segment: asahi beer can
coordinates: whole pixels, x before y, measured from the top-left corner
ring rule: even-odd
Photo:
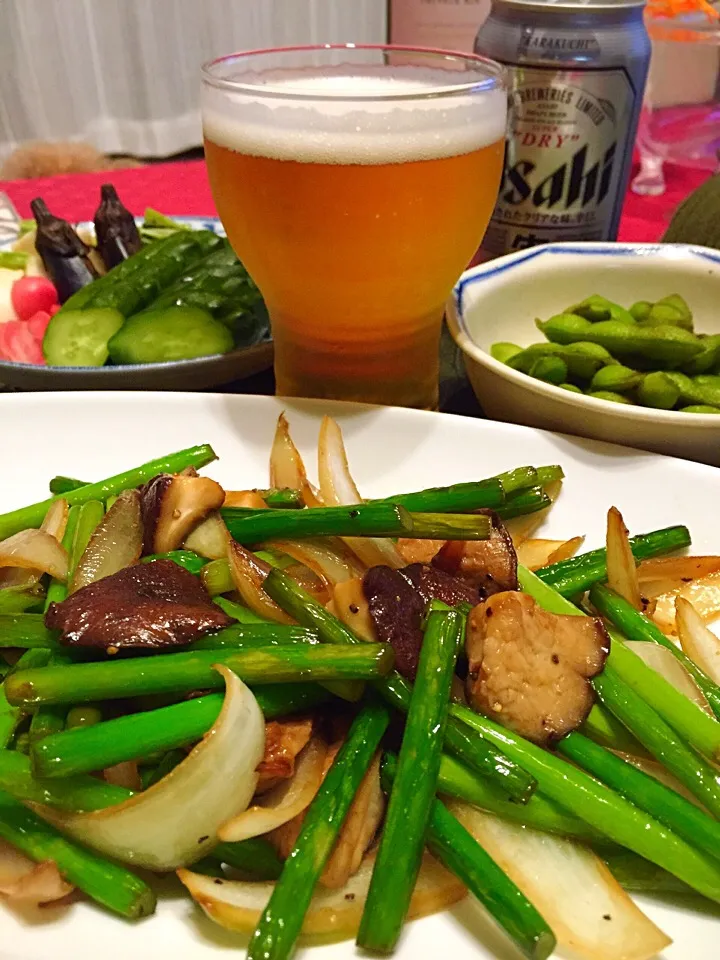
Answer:
[[[503,180],[495,210],[484,240],[479,260],[547,242],[615,240],[631,169],[633,149],[650,58],[650,43],[643,21],[643,0],[559,0],[493,0],[491,12],[476,37],[475,51],[502,63],[508,68],[509,98],[509,131]]]

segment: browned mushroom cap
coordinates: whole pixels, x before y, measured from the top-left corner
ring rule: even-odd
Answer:
[[[69,645],[90,646],[115,652],[123,648],[144,649],[157,649],[184,645],[208,632],[230,625],[233,621],[212,602],[199,579],[170,560],[158,560],[129,567],[80,589],[63,602],[50,604],[45,620],[47,628],[62,630],[61,641]]]
[[[212,512],[220,508],[224,501],[224,491],[218,483],[207,477],[184,475],[159,474],[141,488],[141,502],[144,530],[144,550],[146,554],[167,552],[178,548],[194,528]]]
[[[378,639],[392,645],[396,659],[396,667],[403,676],[413,679],[416,674],[422,640],[422,622],[427,604],[431,599],[439,599],[451,605],[464,601],[476,604],[479,598],[478,591],[467,583],[451,576],[443,571],[424,564],[413,564],[397,571],[385,566],[376,566],[367,571],[363,579],[363,588]]]
[[[594,703],[594,694],[589,680],[603,670],[611,640],[599,619],[547,613],[530,596],[517,592],[503,592],[495,595],[472,611],[468,621],[466,647],[469,663],[467,690],[471,706],[535,743],[544,744],[577,728],[587,717]]]
[[[465,580],[478,588],[484,598],[506,590],[514,591],[518,589],[517,571],[518,561],[511,537],[497,514],[490,510],[477,510],[491,518],[492,524],[490,539],[480,541],[448,541],[432,560],[433,566]]]

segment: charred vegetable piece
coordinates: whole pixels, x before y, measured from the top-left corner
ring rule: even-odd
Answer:
[[[120,200],[114,186],[110,184],[102,184],[101,189],[101,202],[95,214],[94,223],[98,250],[108,270],[125,260],[140,250],[142,242],[133,216]]]
[[[490,517],[492,524],[490,539],[483,541],[463,541],[446,543],[433,559],[432,565],[464,580],[478,588],[482,597],[487,597],[499,592],[517,590],[517,555],[510,536],[498,515],[491,511],[482,511]]]
[[[219,508],[224,500],[224,492],[218,483],[207,477],[181,475],[159,474],[147,483],[141,490],[141,506],[144,528],[144,553],[164,553],[176,550],[195,527],[213,511]]]
[[[357,938],[358,945],[365,949],[385,953],[391,952],[399,939],[408,909],[419,870],[436,790],[452,679],[457,653],[461,617],[456,611],[432,612],[428,619],[398,761],[397,773],[390,796],[386,819]]]
[[[155,895],[147,884],[128,870],[68,840],[52,826],[7,794],[0,790],[0,836],[37,862],[54,861],[62,876],[97,902],[114,912],[131,919],[137,919],[155,912]]]
[[[61,629],[61,642],[70,645],[97,647],[111,652],[126,648],[157,649],[184,645],[210,631],[229,626],[233,621],[212,602],[199,579],[169,560],[158,560],[151,563],[129,567],[79,590],[62,603],[51,605],[44,621],[50,629]]]
[[[469,663],[467,690],[471,706],[536,743],[545,744],[577,728],[586,719],[594,703],[594,695],[589,680],[602,670],[609,651],[610,640],[600,620],[555,615],[544,610],[530,597],[516,591],[496,595],[474,609],[469,619],[466,645]]]
[[[346,739],[305,816],[302,828],[292,853],[286,860],[282,873],[252,937],[248,952],[248,960],[289,960],[298,937],[317,882],[329,857],[352,802],[389,722],[389,710],[379,701],[371,700],[361,710],[353,722]]]
[[[52,214],[45,203],[41,198],[35,198],[30,204],[37,225],[35,245],[49,276],[57,290],[59,302],[64,303],[75,292],[94,281],[98,275],[89,258],[90,249],[80,238],[70,223]]]
[[[463,600],[475,604],[479,598],[478,592],[471,586],[439,569],[423,564],[413,564],[400,570],[396,570],[383,566],[374,567],[367,571],[363,579],[363,589],[378,637],[392,646],[396,655],[396,668],[405,677],[411,679],[415,676],[422,640],[422,624],[427,604],[431,599],[440,599],[452,606]]]

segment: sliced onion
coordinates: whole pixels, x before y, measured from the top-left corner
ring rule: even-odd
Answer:
[[[369,605],[364,593],[361,578],[357,578],[336,584],[333,593],[333,613],[360,638],[369,642],[377,642],[378,640],[373,620],[370,614]]]
[[[518,886],[545,919],[557,937],[558,945],[587,960],[649,960],[670,944],[669,938],[644,915],[599,859],[587,849],[567,839],[507,822],[465,803],[453,800],[448,803],[451,810],[487,852]]]
[[[650,604],[646,612],[660,628],[666,634],[674,635],[676,630],[675,616],[676,612],[675,604],[678,597],[682,597],[690,601],[698,614],[706,624],[720,618],[720,573],[714,573],[698,579],[658,596]]]
[[[68,556],[66,550],[51,534],[39,529],[32,529],[22,531],[0,542],[0,567],[20,568],[49,574],[59,580],[66,580],[68,571]]]
[[[677,631],[681,646],[684,651],[716,684],[720,684],[720,638],[708,628],[690,601],[683,597],[679,597],[676,601],[676,621]]]
[[[263,583],[271,569],[270,565],[261,560],[257,556],[231,540],[228,545],[227,554],[230,570],[233,582],[244,603],[256,614],[274,622],[293,625],[296,621],[287,615],[263,590]]]
[[[680,692],[699,706],[710,716],[714,715],[704,695],[692,677],[670,650],[656,643],[644,641],[626,641],[626,646],[639,656],[647,665],[660,674]]]
[[[0,896],[5,897],[10,905],[35,905],[49,903],[66,898],[75,888],[63,879],[55,863],[51,861],[36,863],[4,841],[0,839]]]
[[[290,435],[288,422],[283,412],[279,416],[270,456],[270,483],[272,487],[295,489],[300,490],[303,501],[307,507],[323,506],[322,500],[308,482],[305,467],[301,456]]]
[[[143,525],[141,512],[139,491],[133,489],[122,492],[102,519],[91,536],[87,546],[79,561],[70,585],[70,593],[137,563],[141,555],[143,546]]]
[[[184,542],[183,547],[211,560],[224,559],[227,555],[228,544],[230,540],[230,534],[219,512],[213,512],[193,530]]]
[[[308,807],[322,783],[327,747],[321,739],[314,736],[297,757],[295,771],[291,778],[282,782],[262,796],[257,803],[221,825],[218,834],[220,840],[234,842],[265,834],[288,822]]]
[[[213,878],[183,869],[177,871],[178,877],[210,919],[227,929],[238,932],[252,933],[274,888],[272,883],[227,881],[217,884]],[[334,939],[347,939],[355,936],[358,930],[374,866],[374,856],[367,856],[358,872],[341,888],[332,890],[317,888],[305,917],[302,933],[307,936],[330,936]],[[414,919],[444,910],[464,898],[466,891],[463,885],[428,854],[425,854],[408,912],[408,919]]]
[[[607,520],[606,551],[607,555],[607,578],[608,586],[620,595],[637,610],[642,610],[642,604],[636,564],[629,541],[628,532],[621,513],[617,508],[613,507],[608,511]]]
[[[350,473],[346,452],[340,427],[332,418],[325,416],[321,424],[318,451],[320,489],[325,504],[338,506],[362,503],[362,499]],[[376,565],[387,565],[393,568],[400,568],[406,565],[404,560],[389,538],[342,538],[356,556],[368,567]]]
[[[265,548],[286,554],[307,567],[320,578],[327,588],[362,575],[364,570],[358,560],[347,550],[339,539],[329,538],[327,539],[310,539],[298,541],[277,540],[266,544]]]
[[[264,754],[265,725],[263,715],[251,691],[225,666],[215,668],[224,676],[226,695],[221,712],[214,726],[184,760],[155,785],[121,804],[92,813],[74,814],[37,806],[38,812],[78,841],[116,859],[153,870],[164,871],[193,863],[216,844],[219,827],[247,807],[255,791],[258,779],[256,768]]]
[[[688,581],[704,577],[710,574],[720,572],[720,556],[681,556],[679,557],[668,557],[652,558],[641,562],[638,568],[638,576],[641,583],[658,580],[675,581],[678,588]]]
[[[518,561],[527,568],[534,571],[548,565],[568,559],[574,556],[583,544],[584,536],[578,536],[568,540],[526,539],[516,546]]]
[[[228,507],[260,509],[266,509],[268,505],[256,490],[244,490],[242,491],[225,491],[225,500],[223,506]]]
[[[66,530],[69,511],[69,505],[65,499],[60,498],[53,501],[39,529],[51,535],[60,543]],[[26,569],[16,568],[6,568],[0,572],[0,588],[13,587],[31,588],[39,582],[42,574]]]
[[[515,547],[531,536],[544,522],[561,492],[562,488],[562,480],[558,479],[548,484],[544,489],[551,502],[549,506],[535,513],[508,519],[504,523]]]

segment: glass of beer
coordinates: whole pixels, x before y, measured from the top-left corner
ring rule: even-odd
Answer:
[[[272,323],[277,394],[431,408],[438,406],[439,337],[445,304],[454,283],[479,246],[495,203],[502,170],[506,119],[506,96],[502,67],[480,56],[389,46],[331,45],[236,53],[203,66],[202,116],[208,173],[217,209],[232,246],[263,293]]]

